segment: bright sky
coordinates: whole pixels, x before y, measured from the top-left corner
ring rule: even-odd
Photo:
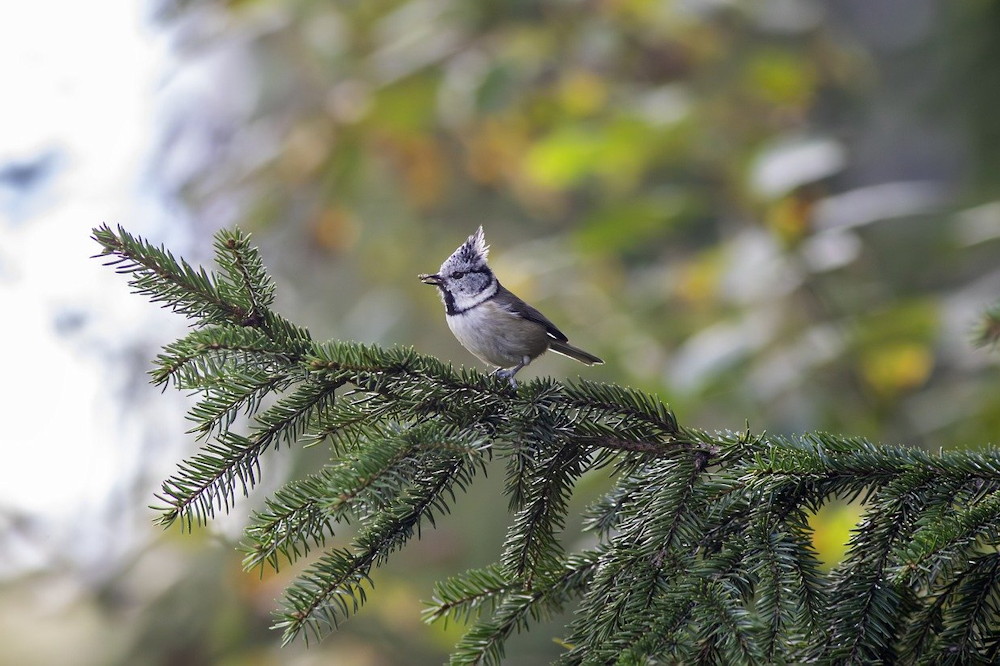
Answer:
[[[0,137],[0,309],[7,324],[0,329],[4,373],[0,388],[0,577],[57,560],[87,565],[129,548],[128,539],[117,539],[126,524],[151,519],[128,493],[152,492],[152,486],[134,489],[141,472],[158,476],[168,471],[184,426],[176,411],[157,394],[162,421],[142,403],[156,393],[140,375],[157,347],[181,331],[184,323],[129,293],[124,279],[90,258],[97,250],[89,229],[103,222],[125,224],[130,230],[175,244],[182,235],[150,194],[141,192],[155,135],[154,103],[157,83],[167,64],[165,39],[146,24],[145,3],[128,0],[82,3],[69,0],[0,3],[0,80],[4,98]]]

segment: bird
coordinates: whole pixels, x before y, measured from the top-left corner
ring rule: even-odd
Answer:
[[[464,348],[488,365],[495,366],[494,375],[508,379],[512,387],[516,388],[515,374],[544,352],[550,350],[588,365],[603,364],[602,359],[570,344],[566,335],[538,310],[525,302],[502,285],[487,263],[489,249],[482,225],[444,261],[437,273],[417,275],[421,282],[438,287],[446,312],[446,321],[451,331]]]

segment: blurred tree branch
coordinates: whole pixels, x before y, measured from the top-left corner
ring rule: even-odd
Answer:
[[[980,346],[995,346],[1000,337],[1000,302],[985,311],[982,316],[981,319],[974,332],[974,342]]]

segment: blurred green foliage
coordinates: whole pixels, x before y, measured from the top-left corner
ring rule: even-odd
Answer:
[[[493,246],[492,261],[505,284],[545,312],[578,343],[608,361],[586,375],[658,392],[690,425],[791,431],[822,429],[935,448],[976,446],[995,440],[1000,417],[995,356],[971,346],[972,325],[1000,291],[1000,228],[997,95],[998,5],[989,2],[928,0],[890,5],[860,1],[770,0],[758,3],[640,0],[473,2],[422,0],[318,2],[311,0],[160,0],[155,15],[169,36],[178,62],[161,95],[170,103],[156,172],[206,242],[214,228],[235,224],[253,230],[279,285],[279,309],[320,336],[411,345],[463,365],[475,362],[448,333],[436,295],[414,277],[435,267],[481,222]],[[380,593],[359,619],[307,655],[273,651],[274,637],[261,631],[278,583],[248,581],[235,574],[218,578],[218,589],[240,590],[237,607],[254,609],[226,631],[256,647],[217,649],[218,609],[197,593],[176,602],[195,628],[187,663],[313,663],[323,651],[344,664],[438,663],[450,642],[414,622],[415,599],[429,596],[431,580],[488,561],[501,539],[503,504],[489,484],[476,488],[455,514],[377,579]],[[560,651],[541,628],[510,647],[511,663],[545,663]],[[833,560],[850,524],[841,514],[816,522],[823,556]],[[567,375],[581,372],[572,362],[547,357],[529,368],[536,373]],[[137,634],[120,663],[171,640]],[[320,453],[307,451],[294,464],[309,469]],[[235,552],[217,567],[238,570]],[[151,627],[163,610],[143,609]]]

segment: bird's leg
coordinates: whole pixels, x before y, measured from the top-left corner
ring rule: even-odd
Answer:
[[[523,356],[520,363],[510,368],[503,369],[499,368],[492,373],[499,377],[508,379],[512,387],[516,389],[517,385],[514,375],[521,369],[527,365],[532,359],[528,356]]]

